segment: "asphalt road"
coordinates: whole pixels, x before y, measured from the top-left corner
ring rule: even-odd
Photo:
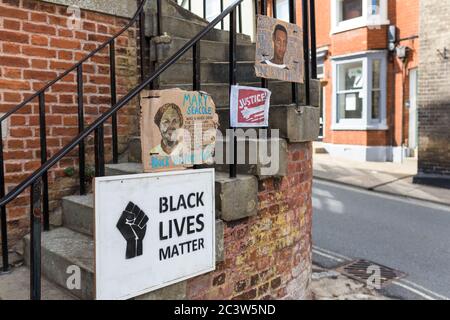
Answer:
[[[450,208],[426,202],[392,196],[327,182],[315,180],[313,191],[313,227],[314,259],[316,263],[329,267],[337,266],[349,259],[363,258],[407,273],[407,277],[387,287],[385,291],[396,297],[408,299],[444,299],[450,296]]]

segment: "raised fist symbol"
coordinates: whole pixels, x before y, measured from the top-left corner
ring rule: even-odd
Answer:
[[[146,215],[138,206],[131,202],[130,201],[126,208],[123,212],[117,224],[117,227],[125,239],[127,243],[126,252],[126,259],[130,259],[134,258],[143,254],[143,240],[146,233],[147,223],[149,219]]]

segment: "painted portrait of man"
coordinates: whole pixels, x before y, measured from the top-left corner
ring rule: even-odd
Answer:
[[[298,25],[289,23],[285,21],[266,16],[258,15],[257,26],[255,61],[255,73],[257,77],[282,81],[303,83],[303,35],[302,31]]]
[[[274,50],[273,54],[273,58],[270,60],[265,60],[260,63],[262,64],[266,64],[270,66],[282,69],[289,70],[289,69],[285,63],[285,57],[287,49],[288,39],[288,33],[286,28],[282,24],[277,24],[274,29],[272,36],[273,46]]]

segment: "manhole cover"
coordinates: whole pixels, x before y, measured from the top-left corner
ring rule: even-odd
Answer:
[[[385,286],[395,280],[402,278],[406,276],[406,274],[400,271],[369,261],[361,259],[359,260],[353,261],[336,269],[339,272],[353,279],[364,283],[370,286],[377,288],[381,288]]]

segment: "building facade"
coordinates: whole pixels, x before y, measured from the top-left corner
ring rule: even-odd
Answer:
[[[449,49],[450,43],[450,31],[448,27],[448,20],[450,16],[450,7],[447,2],[433,0],[421,1],[420,8],[420,31],[421,45],[418,105],[419,105],[419,132],[420,136],[418,173],[414,182],[437,184],[443,186],[450,186],[450,148],[448,147],[450,138],[450,92],[448,88],[450,61]]]
[[[322,106],[323,110],[323,138],[324,146],[331,155],[340,156],[363,161],[391,161],[400,162],[407,156],[415,156],[417,146],[417,115],[416,94],[417,71],[419,52],[418,21],[419,0],[400,1],[394,0],[316,0],[316,9],[318,69],[318,76],[321,80],[323,88]]]

